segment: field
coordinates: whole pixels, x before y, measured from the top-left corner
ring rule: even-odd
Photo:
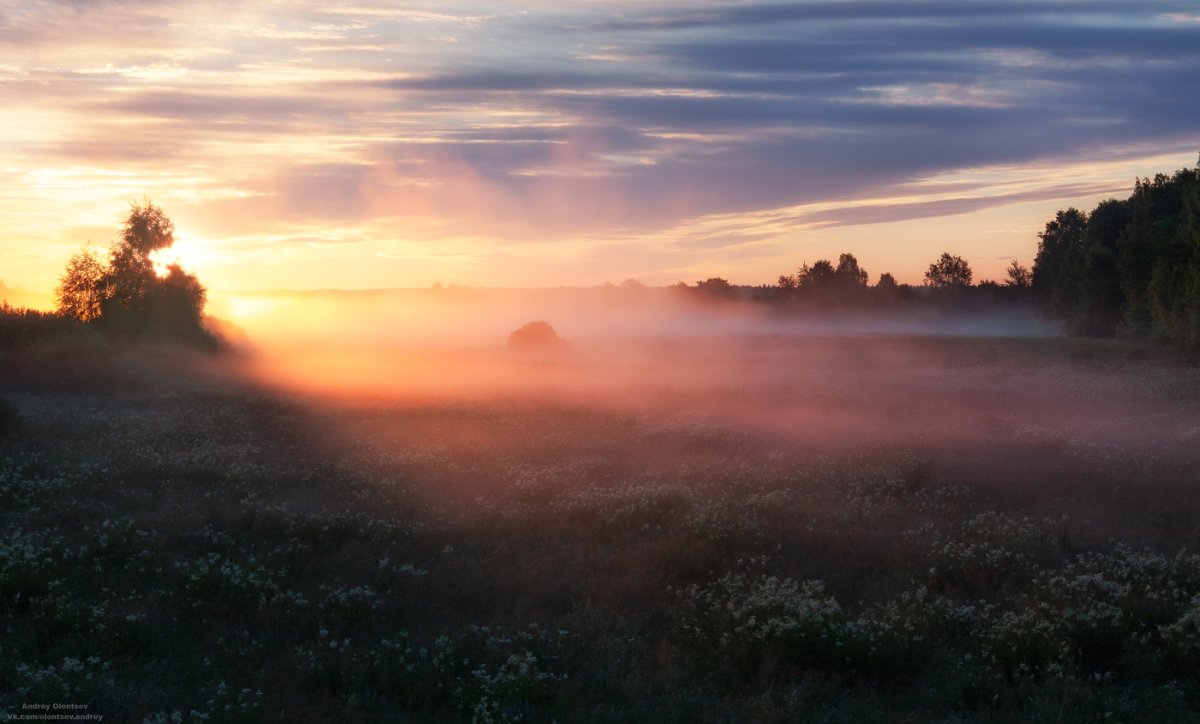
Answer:
[[[16,716],[26,704],[80,703],[107,721],[187,722],[328,721],[946,721],[1190,721],[1200,709],[1200,367],[1168,352],[1121,343],[1043,338],[756,335],[586,340],[559,352],[516,354],[497,346],[199,359],[175,351],[119,350],[100,342],[82,358],[51,349],[10,361],[0,393],[0,708]]]

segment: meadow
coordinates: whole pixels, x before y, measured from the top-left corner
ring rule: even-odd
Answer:
[[[1200,701],[1200,368],[1176,353],[1127,343],[1054,338],[698,333],[579,341],[560,351],[517,353],[497,345],[201,357],[175,350],[123,349],[97,338],[85,355],[52,346],[6,354],[0,407],[0,710],[16,716],[27,703],[82,703],[109,722],[380,721],[819,721],[842,722],[1195,721]]]

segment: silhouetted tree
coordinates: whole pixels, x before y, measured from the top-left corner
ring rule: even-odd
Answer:
[[[1100,203],[1088,217],[1082,252],[1082,268],[1076,280],[1074,307],[1071,311],[1073,329],[1088,335],[1108,336],[1114,334],[1125,313],[1124,295],[1121,289],[1119,262],[1119,246],[1121,234],[1129,223],[1130,213],[1129,203],[1110,199]]]
[[[965,287],[970,286],[973,274],[969,264],[966,260],[958,256],[952,256],[948,252],[944,252],[937,261],[931,264],[925,275],[926,284],[932,288]]]
[[[216,340],[204,327],[202,316],[207,294],[199,280],[175,264],[169,265],[161,278],[155,271],[152,254],[174,244],[174,226],[160,208],[147,201],[133,204],[119,237],[110,247],[108,266],[103,266],[89,250],[71,257],[57,290],[59,313],[73,319],[98,325],[101,329],[125,334],[170,337],[211,348],[216,346]]]
[[[796,275],[797,288],[822,289],[827,288],[835,284],[836,274],[836,269],[829,260],[819,259],[810,266],[806,263],[802,264]]]
[[[1190,348],[1200,348],[1200,220],[1200,169],[1184,169],[1171,176],[1159,174],[1152,179],[1137,179],[1130,199],[1102,201],[1089,216],[1075,209],[1058,212],[1041,235],[1033,272],[1033,287],[1051,311],[1066,321],[1073,331],[1089,334],[1108,335],[1118,332],[1159,339]]]
[[[146,199],[142,204],[133,203],[119,239],[110,247],[108,268],[101,282],[104,297],[102,317],[107,326],[127,331],[143,331],[150,314],[151,291],[156,285],[157,278],[151,257],[153,252],[170,247],[173,243],[174,225],[159,208]]]
[[[511,333],[508,338],[507,345],[510,349],[525,350],[539,350],[544,351],[565,348],[567,344],[547,321],[537,320],[524,325]]]
[[[1020,264],[1016,259],[1012,259],[1009,265],[1006,269],[1006,277],[1005,286],[1023,289],[1032,287],[1032,273],[1028,268]]]
[[[855,255],[848,253],[841,253],[834,275],[841,284],[853,288],[866,286],[868,281],[868,275],[866,271],[861,269]]]
[[[1058,315],[1068,316],[1074,311],[1078,287],[1083,275],[1084,259],[1084,240],[1087,223],[1087,215],[1073,207],[1057,213],[1055,219],[1047,223],[1043,232],[1039,234],[1039,244],[1032,274],[1033,288]]]
[[[1195,232],[1196,201],[1197,187],[1200,183],[1200,170],[1179,170],[1172,178],[1159,173],[1153,180],[1143,180],[1137,183],[1131,200],[1131,220],[1120,240],[1119,262],[1121,269],[1121,285],[1128,304],[1126,319],[1134,329],[1144,328],[1154,337],[1192,347],[1200,347],[1200,277],[1200,243]]]
[[[705,297],[714,299],[729,298],[735,296],[736,292],[730,283],[723,278],[717,277],[713,277],[702,281],[698,281],[695,286],[695,291]]]
[[[56,291],[56,311],[60,314],[84,322],[90,322],[99,318],[101,314],[103,301],[101,282],[105,274],[105,269],[91,250],[85,249],[70,258]]]
[[[167,266],[167,274],[151,287],[148,308],[150,312],[148,327],[152,333],[170,337],[190,337],[203,330],[203,311],[206,300],[206,290],[196,277],[187,273],[177,264]]]

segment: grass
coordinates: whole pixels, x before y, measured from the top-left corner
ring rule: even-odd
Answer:
[[[695,342],[655,353],[671,382],[652,375],[626,400],[547,395],[326,399],[252,385],[233,371],[169,356],[108,354],[90,390],[73,363],[60,387],[52,365],[0,382],[0,411],[18,420],[0,440],[0,709],[16,715],[25,703],[78,702],[107,720],[160,722],[353,721],[1189,721],[1200,708],[1200,572],[1197,481],[1200,371],[1155,350],[1081,341],[863,338],[759,341],[751,353],[712,357]],[[704,374],[670,374],[684,358]]]

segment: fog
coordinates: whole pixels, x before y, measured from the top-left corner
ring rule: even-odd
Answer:
[[[1048,324],[1014,314],[871,316],[847,312],[802,316],[782,314],[755,302],[702,303],[675,290],[604,288],[509,291],[460,289],[248,295],[224,301],[242,328],[245,366],[256,380],[342,407],[397,405],[413,410],[464,404],[501,411],[575,408],[717,426],[763,447],[819,452],[878,451],[973,455],[985,450],[1103,446],[1111,455],[1186,450],[1200,426],[1192,391],[1179,390],[1179,363],[1147,358],[1141,348],[1056,337]],[[567,344],[511,350],[506,343],[511,332],[533,320],[547,320]]]
[[[485,290],[459,288],[354,292],[266,293],[219,298],[216,311],[235,318],[237,327],[226,331],[264,380],[324,396],[490,399],[542,395],[609,406],[645,406],[649,401],[677,395],[692,404],[711,405],[737,391],[751,396],[783,394],[793,386],[822,389],[864,384],[855,375],[871,375],[871,384],[919,386],[919,379],[892,379],[915,348],[898,340],[1036,338],[1054,335],[1053,327],[1020,311],[952,315],[936,310],[889,314],[878,311],[835,310],[800,314],[749,300],[712,301],[680,289],[610,288],[587,289]],[[551,324],[564,344],[514,349],[507,343],[512,332],[535,320]]]
[[[509,332],[532,320],[546,319],[569,341],[587,341],[615,337],[669,337],[693,335],[863,334],[900,334],[994,336],[1044,336],[1058,333],[1056,326],[1021,309],[955,314],[933,309],[902,309],[892,313],[880,310],[828,309],[800,313],[749,300],[708,300],[688,289],[628,287],[511,289],[448,288],[397,290],[230,293],[215,298],[213,316],[232,320],[248,332],[258,347],[331,345],[377,348],[388,346],[447,346],[503,344]]]

